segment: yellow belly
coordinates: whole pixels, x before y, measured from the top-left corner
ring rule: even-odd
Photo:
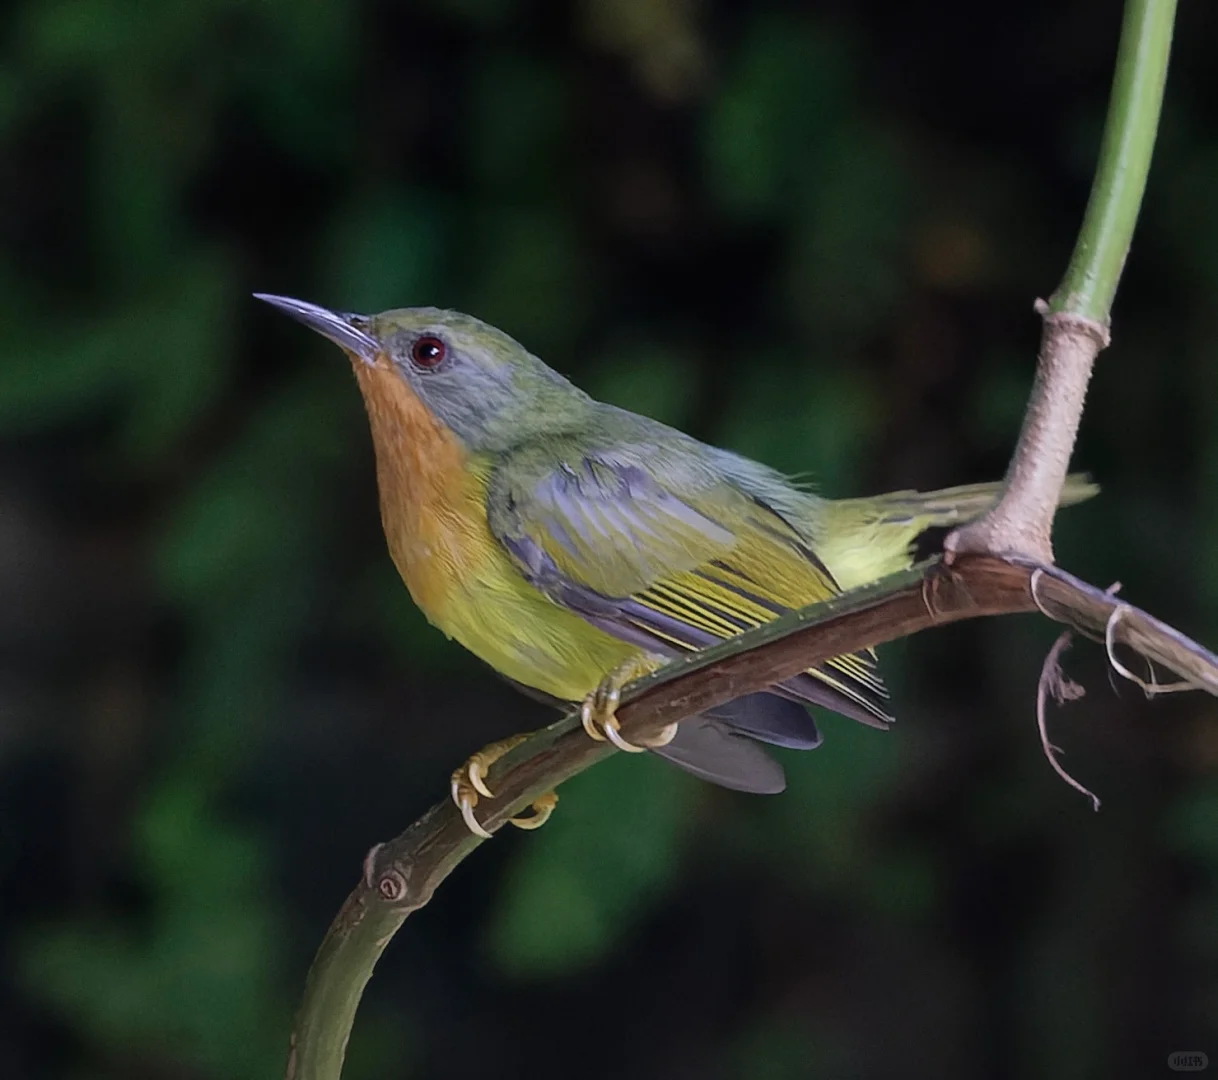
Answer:
[[[508,678],[561,699],[575,702],[594,690],[604,675],[641,650],[604,633],[553,601],[528,583],[489,529],[485,507],[485,469],[471,468],[465,475],[465,480],[423,528],[407,532],[386,526],[392,556],[413,597],[430,622]]]
[[[602,677],[641,650],[604,633],[553,602],[525,582],[506,555],[490,555],[478,570],[458,586],[441,612],[432,619],[439,628],[510,679],[565,700],[579,700],[596,688]]]

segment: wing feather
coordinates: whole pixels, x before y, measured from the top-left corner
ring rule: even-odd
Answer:
[[[614,635],[669,655],[702,648],[766,623],[784,613],[836,595],[839,588],[804,536],[775,510],[722,476],[667,460],[662,454],[598,454],[556,447],[547,461],[535,454],[516,469],[509,455],[491,479],[490,526],[531,582],[555,600]],[[876,669],[876,656],[870,651],[832,659],[781,685],[784,696],[823,704],[865,722],[885,726],[891,719],[883,705],[887,695]]]

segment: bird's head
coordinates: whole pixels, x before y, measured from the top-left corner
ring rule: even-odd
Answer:
[[[523,436],[569,425],[589,403],[588,397],[504,332],[467,314],[433,308],[403,308],[368,316],[337,312],[293,298],[254,294],[339,345],[353,362],[363,394],[375,393],[383,378],[402,380],[415,397],[473,452],[492,451],[518,443]]]

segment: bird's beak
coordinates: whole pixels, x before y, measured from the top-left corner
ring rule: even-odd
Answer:
[[[357,356],[369,365],[375,365],[376,357],[382,350],[376,339],[354,325],[358,321],[362,321],[360,316],[334,312],[319,306],[297,299],[273,295],[254,293],[255,297],[279,309],[294,319],[322,335],[349,353]]]

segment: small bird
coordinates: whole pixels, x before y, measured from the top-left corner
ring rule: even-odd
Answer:
[[[786,786],[782,768],[759,744],[811,750],[821,738],[806,705],[819,705],[873,727],[886,728],[892,720],[873,651],[837,657],[773,687],[670,726],[644,748],[625,741],[614,715],[621,687],[666,662],[912,564],[920,539],[975,518],[995,503],[1000,484],[970,485],[929,493],[902,491],[870,498],[831,500],[811,494],[774,469],[706,444],[652,419],[594,400],[502,331],[466,314],[423,306],[367,316],[335,312],[300,300],[254,294],[343,348],[351,362],[368,414],[375,451],[381,516],[390,554],[412,597],[431,623],[520,687],[560,703],[579,703],[587,734],[628,751],[649,749],[703,779],[737,790],[772,794]],[[476,754],[453,775],[453,797],[471,831],[489,836],[474,814],[488,765],[514,743],[507,739]],[[1097,490],[1083,476],[1068,479],[1062,504],[1084,500]],[[527,828],[543,823],[557,799],[551,794],[514,823]]]

